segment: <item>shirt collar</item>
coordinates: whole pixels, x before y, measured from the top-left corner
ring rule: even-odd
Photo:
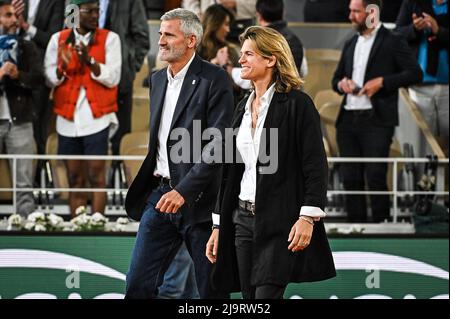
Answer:
[[[175,75],[175,77],[173,77],[170,71],[170,67],[167,68],[167,76],[169,83],[171,83],[176,80],[184,80],[185,77],[189,69],[189,68],[193,61],[195,57],[195,55],[194,53],[192,57],[189,61],[183,68],[182,70]]]
[[[72,29],[74,30],[75,38],[81,39],[85,41],[89,41],[92,35],[92,32],[88,32],[87,34],[83,35],[82,35],[78,32],[76,28]]]
[[[269,106],[275,92],[275,83],[273,83],[267,90],[261,98],[261,103],[260,112],[258,113],[262,114]],[[246,113],[250,113],[250,108],[251,104],[255,98],[256,94],[254,90],[250,96],[246,104]]]

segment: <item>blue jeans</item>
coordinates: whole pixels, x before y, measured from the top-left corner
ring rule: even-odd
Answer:
[[[158,297],[158,288],[162,285],[165,274],[184,241],[194,263],[197,286],[201,298],[212,298],[209,282],[212,265],[205,256],[205,248],[211,234],[210,223],[200,224],[192,226],[185,223],[181,213],[170,214],[160,213],[155,207],[162,195],[172,190],[167,186],[162,186],[155,189],[150,196],[141,220],[132,256],[130,267],[127,276],[126,299],[153,299]]]
[[[169,268],[165,274],[163,284],[159,288],[158,298],[163,299],[200,299],[196,283],[194,265],[185,244],[183,243]]]

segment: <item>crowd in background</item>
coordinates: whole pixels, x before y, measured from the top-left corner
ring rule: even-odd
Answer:
[[[292,12],[286,12],[281,0],[196,0],[172,1],[150,0],[14,0],[0,2],[0,152],[12,154],[45,154],[47,137],[55,129],[59,138],[58,154],[67,155],[107,155],[110,142],[112,154],[118,155],[121,138],[130,131],[133,97],[133,82],[142,65],[150,47],[148,19],[158,19],[167,10],[182,6],[198,14],[203,24],[204,36],[197,52],[199,56],[227,70],[234,89],[236,103],[252,88],[251,83],[240,78],[240,46],[239,35],[250,25],[257,24],[275,29],[285,37],[292,51],[300,76],[305,77],[308,71],[305,49],[301,40],[289,29],[287,21]],[[434,133],[441,138],[443,147],[448,150],[448,0],[395,0],[384,1],[381,12],[381,22],[396,22],[396,30],[389,31],[381,27],[372,34],[365,35],[364,25],[357,19],[361,13],[351,7],[351,0],[306,0],[291,5],[302,3],[302,20],[306,22],[353,22],[360,34],[347,43],[333,82],[334,89],[345,96],[341,124],[338,141],[342,156],[357,157],[375,156],[387,157],[394,129],[398,122],[396,92],[399,87],[408,86],[412,98],[416,102]],[[82,161],[66,161],[70,187],[82,188],[88,180],[93,187],[104,188],[106,183],[104,162],[90,161],[85,168]],[[369,166],[355,174],[355,165],[344,171],[344,183],[348,190],[361,190],[365,173],[368,177],[369,188],[373,190],[385,190],[386,166]],[[30,188],[34,185],[32,161],[17,161],[17,187]],[[74,30],[64,30],[65,9],[70,3],[80,6],[81,27]],[[35,210],[31,192],[20,192],[18,198],[19,213],[26,215]],[[106,198],[100,193],[93,196],[92,201],[96,211],[104,212]],[[360,132],[347,132],[356,123],[367,133],[367,118],[373,127],[370,131],[373,135],[363,138]],[[380,44],[376,34],[383,34],[391,46],[382,48],[383,56],[373,57]],[[70,197],[71,210],[87,202],[84,193]],[[378,139],[383,144],[370,147],[384,151],[377,154],[364,150],[362,145]],[[387,211],[381,201],[373,201],[383,211]],[[363,206],[367,204],[352,201],[352,205]],[[380,221],[387,217],[382,213],[376,221]],[[365,220],[365,216],[356,216],[354,220]],[[363,4],[379,2],[360,0]],[[373,111],[377,121],[372,121]],[[384,76],[384,83],[378,81]]]

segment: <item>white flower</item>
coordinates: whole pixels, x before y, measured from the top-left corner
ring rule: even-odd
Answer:
[[[129,219],[127,218],[120,217],[122,218],[118,218],[116,222],[119,225],[128,225],[129,223]]]
[[[33,230],[33,228],[34,228],[36,224],[33,222],[27,222],[24,227],[25,229],[29,231]]]
[[[37,224],[36,226],[35,224],[34,231],[39,232],[43,232],[47,231],[47,227],[46,229],[45,225]]]
[[[70,223],[69,225],[63,226],[65,227],[61,230],[64,232],[71,232],[75,231],[75,227],[76,227],[74,224]]]
[[[96,213],[92,216],[91,223],[94,226],[100,226],[106,224],[108,221],[108,219],[103,216],[103,215],[99,213]]]
[[[54,214],[50,214],[49,216],[48,214],[48,221],[50,225],[50,226],[55,227],[59,227],[63,222],[64,221],[63,218]]]
[[[8,219],[8,226],[14,226],[16,227],[21,225],[23,221],[23,220],[22,216],[17,214],[12,214]]]
[[[75,211],[75,215],[78,216],[84,214],[88,213],[87,212],[87,210],[85,206],[82,206],[78,207]]]
[[[38,222],[45,222],[45,220],[46,218],[44,213],[40,212],[34,212],[28,216],[27,221],[35,223]]]
[[[86,225],[90,222],[91,218],[92,217],[86,214],[82,214],[78,216],[71,220],[71,224],[72,223],[77,226]]]

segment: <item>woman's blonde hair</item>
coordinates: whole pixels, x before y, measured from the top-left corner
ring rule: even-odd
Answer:
[[[276,92],[281,93],[288,93],[294,89],[300,89],[303,83],[295,64],[292,52],[285,38],[277,31],[267,27],[253,26],[246,29],[246,30],[240,37],[241,46],[246,40],[250,40],[254,44],[255,52],[265,58],[275,57],[277,61],[275,66],[272,80],[275,85]]]

